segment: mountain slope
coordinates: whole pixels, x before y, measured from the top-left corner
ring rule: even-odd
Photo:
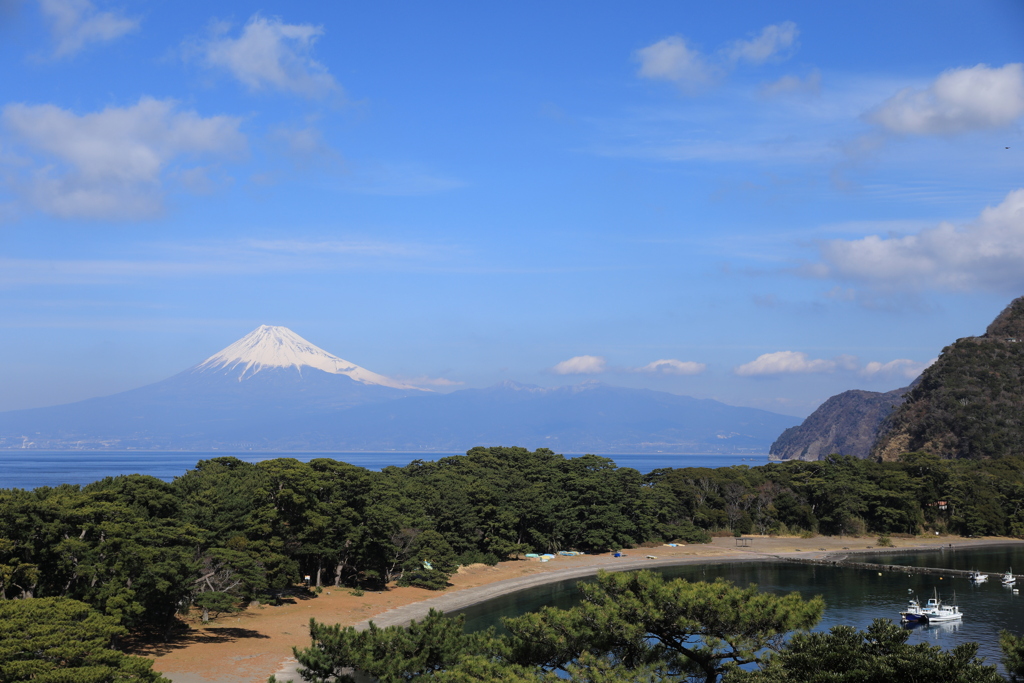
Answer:
[[[340,412],[316,425],[308,422],[300,432],[308,436],[310,446],[336,444],[352,450],[464,450],[473,445],[522,445],[530,448],[547,447],[560,452],[675,452],[765,453],[773,437],[782,429],[793,424],[797,418],[656,391],[615,387],[594,383],[548,389],[507,383],[484,389],[469,389],[441,395],[411,397],[383,404],[362,406]]]
[[[873,456],[886,460],[896,459],[901,453],[921,450],[949,458],[983,458],[1024,454],[1024,296],[1013,301],[993,322],[982,336],[964,338],[945,348],[937,361],[923,373],[918,384],[905,396],[906,400],[886,422],[872,452]]]
[[[869,455],[882,423],[904,399],[904,395],[910,386],[884,393],[859,390],[850,390],[829,398],[799,425],[786,430],[771,446],[770,455],[773,459],[786,460],[817,460],[834,453],[864,458]]]
[[[372,372],[319,349],[286,328],[262,326],[205,361],[166,380],[137,389],[60,406],[0,413],[0,448],[32,443],[37,447],[200,448],[227,441],[244,443],[252,433],[277,433],[296,420],[366,403],[385,401],[426,392]]]

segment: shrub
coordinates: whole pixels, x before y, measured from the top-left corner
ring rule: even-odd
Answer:
[[[469,550],[458,556],[457,563],[461,566],[466,566],[480,563],[493,566],[499,563],[500,559],[496,554],[489,552],[485,553],[479,550]]]

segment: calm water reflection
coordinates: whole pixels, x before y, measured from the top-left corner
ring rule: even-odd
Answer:
[[[873,571],[771,562],[711,565],[689,565],[661,569],[666,577],[699,581],[722,577],[742,586],[755,583],[763,590],[779,593],[798,592],[806,598],[823,595],[827,608],[816,630],[825,630],[843,623],[863,630],[877,617],[888,618],[897,623],[910,593],[925,598],[937,590],[942,599],[951,600],[954,596],[965,615],[961,623],[914,627],[910,642],[927,642],[948,649],[967,641],[979,642],[980,652],[988,663],[997,663],[1000,656],[997,634],[1004,629],[1024,634],[1024,597],[1002,587],[997,580],[973,587],[966,579],[941,578],[934,576]],[[566,608],[578,603],[577,579],[525,590],[465,609],[467,630],[474,631],[500,625],[500,617],[518,615],[548,605]],[[1003,572],[1012,563],[1024,574],[1024,547],[883,555],[865,561]]]

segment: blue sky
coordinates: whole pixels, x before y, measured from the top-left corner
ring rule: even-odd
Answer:
[[[902,387],[952,340],[979,332],[1024,286],[1024,7],[1019,2],[695,3],[376,3],[0,0],[0,404],[0,410],[49,405],[123,390],[161,379],[193,365],[264,323],[286,326],[328,351],[378,372],[446,391],[510,380],[550,386],[593,380],[710,398],[802,416],[839,390]]]

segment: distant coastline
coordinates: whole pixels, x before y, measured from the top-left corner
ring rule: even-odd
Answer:
[[[140,450],[0,449],[0,488],[16,488],[27,489],[64,484],[84,485],[111,476],[130,474],[145,474],[169,481],[195,467],[198,461],[221,457],[236,457],[249,463],[278,458],[295,458],[304,462],[318,458],[330,458],[373,470],[389,466],[404,466],[417,459],[429,461],[463,454],[463,452],[443,451],[231,451]],[[645,474],[656,468],[753,466],[768,464],[768,454],[660,453],[597,453],[614,461],[618,466],[634,468]],[[568,457],[577,457],[583,453],[564,453]]]

